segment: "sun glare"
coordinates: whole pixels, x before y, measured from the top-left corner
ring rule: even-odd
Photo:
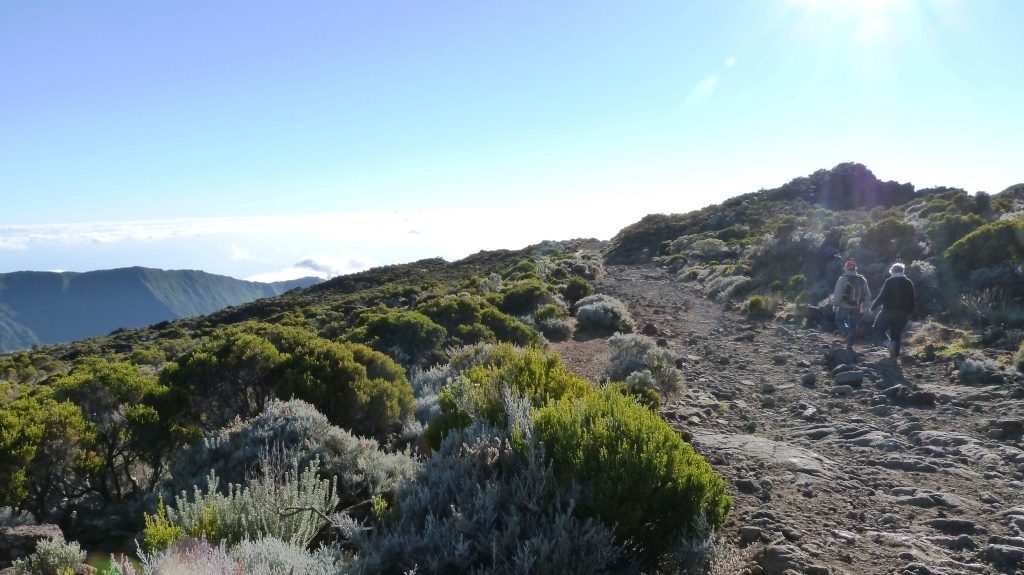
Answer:
[[[865,43],[877,43],[891,37],[913,16],[914,6],[913,0],[791,0],[791,6],[802,11],[806,22],[816,31],[833,38],[847,36]]]

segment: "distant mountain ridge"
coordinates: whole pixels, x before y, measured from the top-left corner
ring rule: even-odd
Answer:
[[[106,334],[115,329],[139,327],[167,320],[212,313],[220,309],[279,295],[292,289],[310,286],[322,280],[314,277],[271,283],[252,282],[195,270],[167,270],[139,267],[132,267],[79,273],[25,271],[0,274],[0,353],[42,345],[65,342]]]

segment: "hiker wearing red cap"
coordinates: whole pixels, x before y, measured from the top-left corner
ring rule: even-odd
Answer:
[[[848,350],[852,350],[853,340],[858,327],[860,318],[871,299],[871,294],[866,278],[857,272],[857,263],[852,259],[848,259],[844,265],[845,272],[837,281],[833,295],[833,304],[836,312],[835,321],[840,332],[846,336],[846,346]]]

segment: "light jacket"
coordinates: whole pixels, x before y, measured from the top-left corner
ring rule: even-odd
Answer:
[[[865,277],[856,273],[852,274],[844,273],[837,281],[832,298],[834,306],[838,308],[864,310],[871,301],[871,294],[869,286]],[[859,304],[855,306],[848,305],[844,302],[842,297],[847,285],[851,281],[860,283],[861,295]]]

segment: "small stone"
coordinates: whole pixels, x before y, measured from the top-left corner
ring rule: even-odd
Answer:
[[[754,526],[745,526],[740,529],[740,539],[742,543],[751,543],[761,541],[764,537],[764,533],[761,528]]]
[[[772,363],[776,365],[785,365],[788,361],[789,357],[785,354],[774,354],[771,359]]]
[[[812,372],[807,372],[802,375],[801,380],[801,384],[807,387],[815,387],[817,380],[817,375]]]
[[[747,478],[743,478],[735,481],[736,488],[741,492],[749,494],[757,492],[758,488],[757,484],[751,479]]]
[[[951,535],[972,534],[977,534],[984,533],[986,530],[978,526],[972,521],[963,519],[943,518],[937,518],[921,522],[922,524],[937,530]]]
[[[761,406],[765,408],[774,408],[777,404],[777,400],[773,396],[768,396],[761,399]]]
[[[652,323],[648,322],[649,323],[645,323],[641,329],[641,334],[649,336],[654,336],[659,335],[659,331],[657,327]]]
[[[830,391],[832,395],[843,396],[847,396],[852,394],[854,390],[850,385],[834,385]]]

